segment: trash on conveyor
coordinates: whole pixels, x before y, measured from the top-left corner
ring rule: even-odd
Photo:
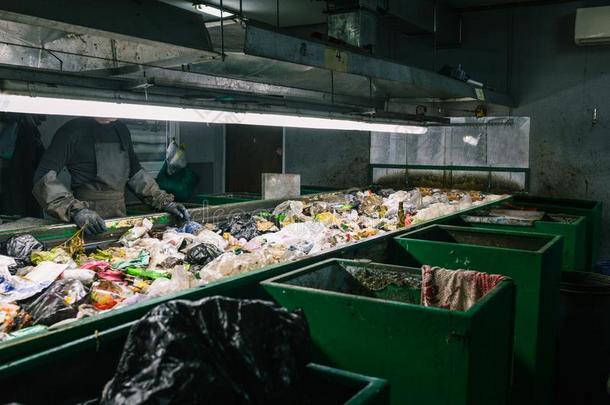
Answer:
[[[286,200],[272,210],[231,216],[219,225],[188,222],[181,227],[152,232],[152,221],[146,218],[130,222],[134,226],[121,236],[119,243],[85,253],[83,235],[78,232],[64,243],[49,250],[29,235],[20,235],[11,239],[14,246],[10,252],[6,250],[8,243],[3,243],[0,258],[0,304],[10,309],[4,319],[29,320],[4,323],[0,341],[26,325],[49,325],[58,320],[56,327],[78,318],[138,303],[151,298],[205,285],[223,278],[315,254],[461,210],[497,200],[502,196],[460,191],[419,188],[408,191],[385,190],[377,194],[370,190],[317,196],[301,201]],[[61,309],[61,317],[42,316],[31,304],[31,300],[50,300],[58,296],[53,308]],[[78,295],[70,295],[60,286],[79,285]]]
[[[298,399],[309,356],[310,344],[308,326],[302,313],[288,311],[269,302],[254,300],[239,300],[221,297],[213,297],[195,301],[176,300],[162,304],[153,309],[133,326],[126,341],[115,375],[105,386],[100,404],[162,403],[279,403],[290,403]]]
[[[222,254],[223,252],[214,245],[212,244],[202,243],[195,246],[189,250],[186,256],[185,261],[191,264],[200,265],[204,266]]]
[[[78,314],[78,306],[83,302],[87,295],[87,290],[83,284],[78,280],[70,279],[63,279],[56,281],[48,288],[31,302],[24,305],[24,309],[31,316],[34,323],[49,326],[66,319],[73,318]]]
[[[22,267],[32,264],[31,259],[31,255],[33,251],[43,250],[44,248],[43,244],[31,235],[26,234],[10,237],[0,248],[0,254],[12,257],[15,261],[17,266]]]

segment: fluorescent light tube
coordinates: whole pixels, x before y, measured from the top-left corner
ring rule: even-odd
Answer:
[[[193,4],[194,8],[199,11],[206,14],[221,18],[228,18],[233,16],[233,13],[228,12],[215,7],[202,4]]]
[[[423,134],[427,132],[427,127],[389,123],[379,123],[342,119],[313,117],[251,112],[238,112],[193,108],[187,108],[101,101],[69,99],[49,97],[36,97],[8,94],[0,94],[0,111],[18,113],[96,117],[107,117],[129,119],[136,119],[227,124],[236,124],[285,127],[381,132],[415,134]]]

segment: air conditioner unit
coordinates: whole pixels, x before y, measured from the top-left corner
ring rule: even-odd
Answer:
[[[602,7],[594,7],[577,9],[575,25],[575,43],[578,45],[591,45],[610,44],[610,6],[604,6]]]

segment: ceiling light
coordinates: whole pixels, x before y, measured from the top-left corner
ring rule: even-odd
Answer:
[[[223,10],[219,8],[203,4],[194,4],[193,7],[197,10],[203,13],[217,17],[222,18],[228,18],[233,16],[234,14]]]
[[[380,132],[416,134],[423,134],[427,132],[427,127],[409,125],[398,123],[382,123],[332,118],[252,112],[238,112],[208,109],[175,107],[87,100],[57,98],[51,97],[37,97],[9,94],[0,94],[0,111],[5,112],[39,114],[96,117],[107,117],[127,119],[135,119],[226,124],[235,124],[284,127]]]

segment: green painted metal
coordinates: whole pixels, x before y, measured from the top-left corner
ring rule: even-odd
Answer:
[[[256,200],[260,200],[260,196],[254,194],[250,195],[246,194],[219,194],[215,195],[207,194],[198,194],[193,200],[194,202],[207,205],[214,206],[244,202]]]
[[[341,265],[359,266],[378,271],[396,271],[421,276],[421,269],[339,260],[321,262],[268,280],[261,284],[278,303],[290,309],[300,308],[305,312],[316,349],[316,361],[336,367],[379,376],[391,382],[391,404],[507,404],[512,356],[512,339],[514,307],[514,287],[512,281],[505,281],[466,312],[420,306],[419,302],[407,303],[413,296],[408,290],[402,294],[401,302],[382,298],[379,293],[364,293],[350,286],[349,275]]]
[[[586,256],[587,252],[586,237],[586,218],[581,216],[570,216],[570,222],[545,221],[545,220],[536,221],[532,226],[519,226],[477,223],[468,223],[462,220],[459,216],[446,221],[446,225],[463,226],[504,231],[520,232],[563,236],[564,244],[563,248],[562,265],[563,271],[588,271]]]
[[[472,269],[491,273],[507,275],[513,279],[517,288],[515,328],[514,404],[535,403],[548,404],[550,400],[553,371],[554,352],[558,318],[559,290],[563,236],[437,225],[433,225],[398,237],[396,241],[402,246],[406,253],[404,264],[420,266],[425,264],[454,269]]]
[[[548,213],[582,216],[586,217],[586,244],[587,248],[586,255],[586,268],[592,270],[599,258],[599,253],[601,244],[602,232],[603,203],[599,201],[566,199],[554,198],[525,195],[513,196],[513,202],[518,205],[535,208]]]

